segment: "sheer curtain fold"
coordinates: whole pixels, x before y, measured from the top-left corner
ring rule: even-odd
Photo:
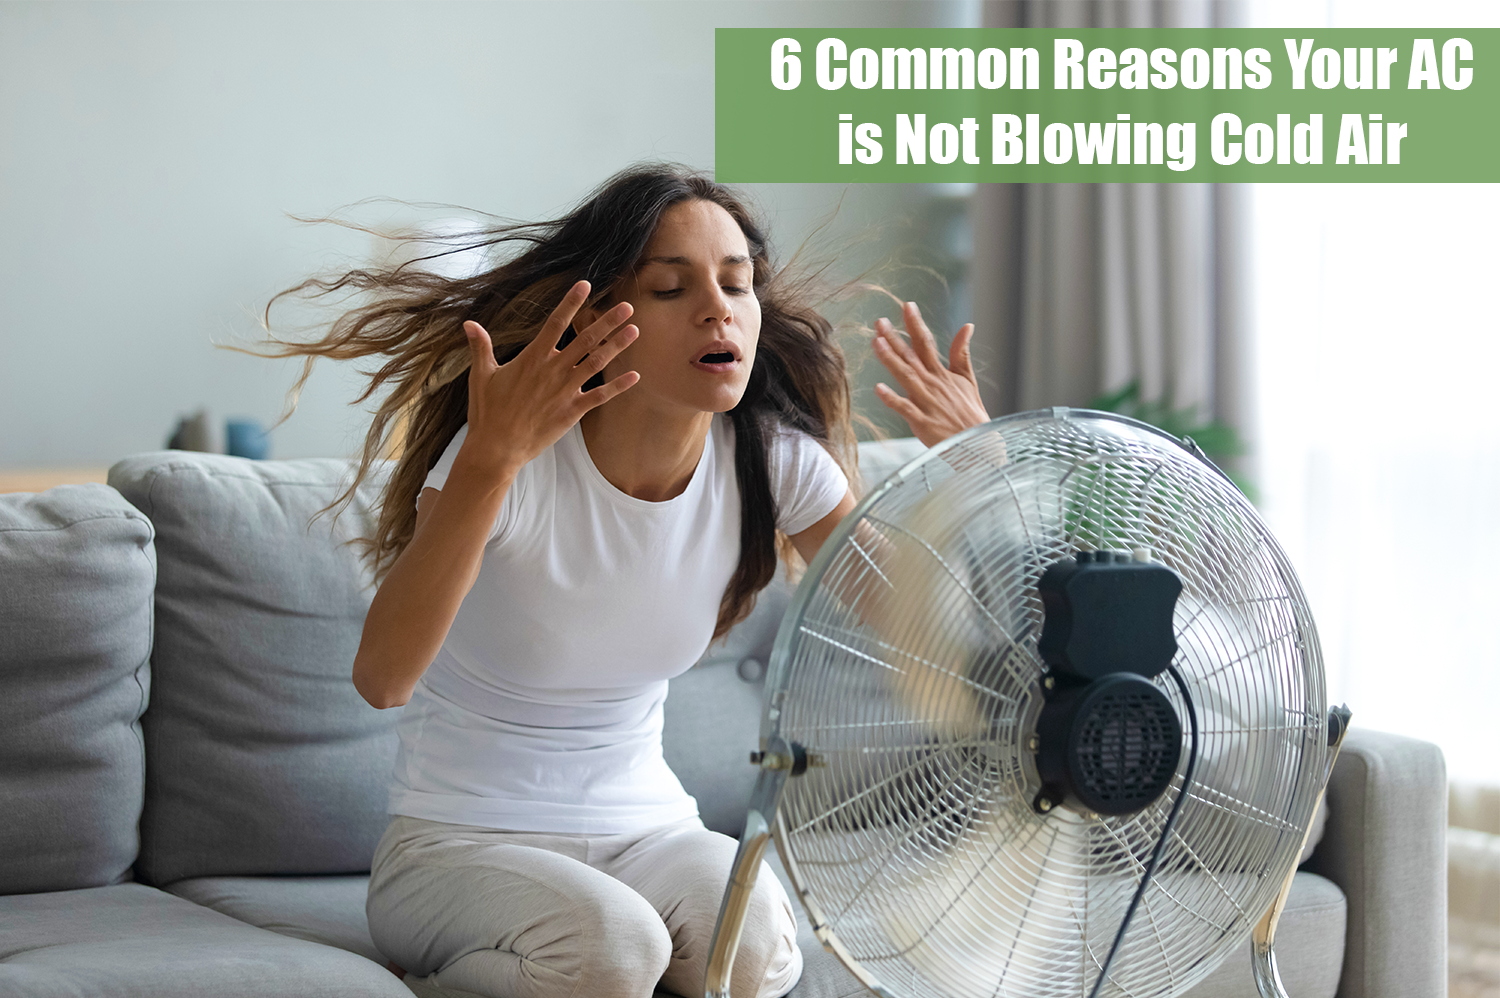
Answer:
[[[1253,427],[1251,372],[1245,340],[1246,219],[1242,195],[1232,187],[1202,184],[981,184],[974,197],[975,252],[972,282],[977,336],[975,349],[987,405],[996,414],[1056,405],[1083,405],[1100,394],[1137,381],[1144,398],[1196,409],[1201,418],[1224,420],[1248,438]],[[1185,27],[1231,26],[1238,22],[1238,4],[1153,0],[990,0],[983,5],[983,26],[992,28]]]

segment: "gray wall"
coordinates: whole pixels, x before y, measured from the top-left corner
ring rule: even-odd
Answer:
[[[459,204],[522,219],[554,215],[619,167],[643,159],[670,159],[708,170],[713,166],[713,28],[736,26],[941,26],[977,23],[977,5],[926,3],[103,3],[6,2],[0,10],[0,468],[105,465],[128,453],[160,447],[177,417],[204,405],[215,415],[274,420],[295,372],[291,365],[233,354],[212,344],[255,341],[259,314],[270,295],[322,267],[369,260],[373,240],[328,226],[300,226],[283,213],[319,215],[370,197]],[[272,436],[275,457],[347,453],[358,444],[366,418],[346,406],[357,382],[352,373],[328,367],[313,377],[298,412]],[[878,220],[899,240],[931,193],[922,187],[851,188],[834,223],[833,242]],[[754,189],[785,251],[833,209],[843,188],[784,185]],[[366,206],[357,216],[368,221],[410,221],[406,209]]]

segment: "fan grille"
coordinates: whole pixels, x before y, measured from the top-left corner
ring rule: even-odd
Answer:
[[[1178,668],[1190,685],[1202,728],[1199,766],[1165,855],[1100,994],[1181,995],[1240,944],[1272,899],[1301,844],[1324,760],[1324,692],[1316,638],[1298,583],[1279,548],[1239,492],[1169,438],[1136,423],[1076,412],[1025,415],[997,421],[933,450],[872,493],[815,562],[778,636],[768,687],[766,730],[802,744],[828,763],[788,782],[777,817],[777,844],[810,911],[833,932],[860,973],[893,996],[1087,996],[1180,786],[1187,746],[1165,780],[1149,743],[1155,726],[1127,732],[1123,750],[1114,704],[1102,703],[1081,735],[1087,776],[1106,793],[1168,785],[1136,813],[1103,817],[1067,807],[1040,816],[1030,807],[1039,787],[1028,744],[1041,704],[1037,580],[1047,565],[1083,549],[1146,550],[1184,580],[1174,619]],[[1176,686],[1157,680],[1163,702],[1185,717]]]
[[[1169,702],[1159,696],[1151,696],[1141,690],[1113,688],[1105,689],[1087,702],[1083,713],[1075,723],[1077,732],[1072,752],[1079,785],[1091,806],[1109,813],[1136,809],[1151,802],[1166,788],[1175,772],[1181,746],[1181,728]]]

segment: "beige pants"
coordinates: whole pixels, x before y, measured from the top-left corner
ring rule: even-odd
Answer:
[[[654,829],[643,835],[597,836],[510,832],[396,816],[376,849],[367,903],[368,920],[375,945],[396,964],[438,986],[472,992],[492,998],[648,998],[656,987],[693,998],[702,995],[708,950],[737,843],[729,837],[706,830],[696,818]],[[802,972],[793,910],[776,876],[763,864],[747,917],[730,984],[735,998],[774,998],[792,989]]]

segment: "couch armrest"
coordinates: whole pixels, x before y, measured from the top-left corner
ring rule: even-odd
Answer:
[[[1307,867],[1337,883],[1349,902],[1346,945],[1338,998],[1433,998],[1446,995],[1447,904],[1446,891],[1446,846],[1447,800],[1445,763],[1441,752],[1434,744],[1396,735],[1354,728],[1349,732],[1328,787],[1329,818],[1325,834]]]

